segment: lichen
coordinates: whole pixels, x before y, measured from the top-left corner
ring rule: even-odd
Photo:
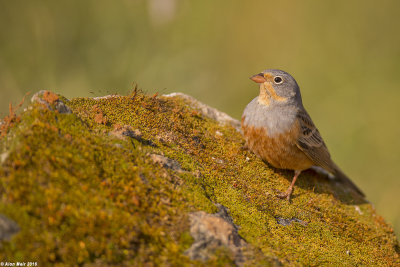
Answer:
[[[166,98],[157,96],[148,96],[136,91],[129,95],[96,99],[90,98],[60,99],[72,110],[72,114],[60,114],[36,102],[20,115],[20,121],[12,125],[1,141],[0,148],[9,153],[0,169],[0,185],[1,195],[0,212],[18,223],[22,230],[0,248],[0,258],[11,261],[38,261],[39,265],[144,265],[151,262],[156,265],[230,265],[235,261],[223,247],[207,262],[193,261],[184,254],[193,241],[189,233],[189,213],[197,211],[217,212],[216,203],[226,206],[239,230],[239,234],[250,246],[247,256],[247,265],[279,264],[292,265],[399,265],[399,245],[391,227],[376,213],[372,205],[356,197],[331,180],[312,171],[304,172],[298,182],[291,203],[276,197],[277,191],[284,191],[290,182],[293,172],[273,169],[244,148],[244,140],[232,126],[222,126],[217,122],[203,116],[179,97]],[[161,155],[178,162],[181,170],[166,168],[152,159],[151,154]],[[137,131],[135,135],[122,137],[112,133],[125,125]],[[292,222],[285,226],[279,223],[279,217]]]

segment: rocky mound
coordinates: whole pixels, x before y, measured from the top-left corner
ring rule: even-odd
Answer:
[[[273,169],[244,148],[244,142],[238,129],[238,121],[183,94],[174,94],[167,96],[148,96],[136,91],[126,97],[116,95],[99,98],[78,98],[69,100],[50,92],[44,91],[34,95],[32,104],[18,116],[12,109],[1,125],[0,208],[0,237],[2,241],[0,257],[4,262],[38,262],[39,266],[59,264],[88,266],[189,265],[250,265],[329,265],[334,266],[365,265],[380,265],[393,266],[399,264],[399,244],[391,228],[375,211],[372,205],[358,198],[327,177],[311,170],[304,172],[296,184],[291,204],[276,197],[278,191],[284,191],[290,182],[293,172]]]

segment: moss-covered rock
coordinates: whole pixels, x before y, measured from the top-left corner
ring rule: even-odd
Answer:
[[[1,129],[0,212],[18,224],[20,230],[8,241],[3,241],[0,250],[0,260],[12,262],[37,261],[40,266],[65,265],[105,266],[158,265],[270,265],[382,265],[391,266],[400,264],[399,245],[391,227],[376,213],[372,205],[354,196],[332,180],[311,170],[305,172],[297,183],[291,204],[276,197],[277,191],[287,189],[293,172],[274,169],[243,148],[244,142],[234,120],[222,119],[225,125],[202,114],[202,107],[193,105],[193,100],[177,95],[168,97],[148,96],[136,91],[128,96],[112,96],[101,98],[77,98],[70,101],[49,92],[42,92],[33,103],[19,116],[13,115],[13,124],[6,120]],[[203,247],[198,254],[196,246]]]

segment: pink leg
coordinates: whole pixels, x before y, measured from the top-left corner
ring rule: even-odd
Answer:
[[[279,195],[278,196],[278,197],[284,199],[282,198],[286,198],[289,202],[290,201],[291,193],[292,195],[294,185],[297,179],[301,172],[302,171],[296,170],[295,169],[295,174],[292,180],[291,184],[285,193],[283,193]]]

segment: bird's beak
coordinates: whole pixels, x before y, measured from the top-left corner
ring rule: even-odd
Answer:
[[[249,78],[253,81],[257,83],[262,83],[266,82],[266,80],[263,73],[259,73],[259,74],[254,75],[251,77]]]

